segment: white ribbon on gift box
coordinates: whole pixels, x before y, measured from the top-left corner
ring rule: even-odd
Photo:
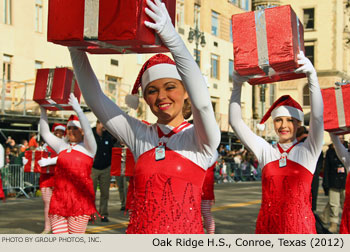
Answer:
[[[32,154],[31,162],[30,166],[31,164],[30,168],[30,172],[34,172],[35,164],[35,152],[33,149]]]
[[[287,73],[291,73],[289,72],[276,72],[270,65],[269,60],[268,47],[266,27],[265,10],[266,9],[260,9],[254,12],[255,16],[256,32],[257,43],[258,57],[258,65],[262,71],[266,74],[266,76],[262,75],[255,75],[249,77],[251,78],[256,78],[267,77],[275,75],[279,75]],[[298,44],[299,50],[301,47],[299,28],[300,22],[297,16],[296,17],[297,27],[298,40]]]
[[[348,127],[346,126],[346,122],[344,106],[343,98],[342,87],[344,85],[336,85],[335,90],[336,105],[338,117],[338,120],[339,130],[335,131],[334,133],[338,134],[348,132],[350,129],[350,127]]]
[[[127,48],[131,48],[131,46],[118,46],[108,43],[102,41],[98,41],[98,36],[99,14],[99,0],[85,0],[84,13],[84,30],[83,34],[84,40],[93,40],[93,42],[103,48],[116,50],[117,52],[124,53],[135,53]],[[148,48],[157,47],[161,46],[161,40],[159,36],[154,31],[155,35],[155,45],[142,45],[141,48]]]

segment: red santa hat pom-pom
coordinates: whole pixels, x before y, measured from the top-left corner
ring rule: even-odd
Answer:
[[[67,127],[71,126],[75,126],[76,127],[81,128],[81,126],[78,116],[74,115],[71,115],[68,120]]]
[[[172,78],[177,79],[181,81],[181,78],[177,70],[175,62],[167,56],[163,54],[156,54],[146,61],[142,67],[134,84],[131,94],[125,97],[125,102],[130,108],[137,109],[139,101],[138,100],[138,91],[141,86],[142,92],[144,92],[148,84],[156,80],[163,78]]]
[[[302,108],[299,103],[294,100],[293,98],[288,95],[284,95],[274,102],[273,104],[262,118],[260,122],[257,126],[258,130],[262,131],[266,128],[265,127],[264,123],[268,120],[270,116],[274,119],[274,118],[282,116],[287,116],[292,117],[302,122],[304,118],[304,114]]]

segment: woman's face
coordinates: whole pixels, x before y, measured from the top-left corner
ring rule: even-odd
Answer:
[[[279,142],[282,143],[288,143],[294,141],[295,138],[296,140],[296,134],[297,130],[301,123],[301,122],[294,118],[286,116],[280,116],[282,117],[277,117],[273,120],[274,126],[275,131],[279,138]]]
[[[146,89],[144,92],[144,98],[147,104],[149,105],[152,112],[158,119],[157,121],[158,123],[170,125],[175,127],[176,126],[183,122],[184,118],[182,113],[182,109],[184,104],[184,100],[188,98],[188,95],[181,81],[176,79],[168,78],[163,78],[154,81],[147,85]]]
[[[74,126],[68,126],[67,129],[67,136],[70,142],[78,143],[83,141],[83,130],[81,128]]]
[[[64,131],[60,129],[56,129],[54,132],[54,135],[59,138],[62,138],[64,135]]]

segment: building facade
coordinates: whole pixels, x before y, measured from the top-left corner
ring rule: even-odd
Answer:
[[[48,0],[28,0],[24,1],[2,0],[0,4],[0,61],[2,65],[0,111],[1,115],[0,124],[1,133],[7,135],[24,133],[38,130],[39,108],[37,104],[32,101],[36,71],[40,68],[71,67],[71,62],[67,48],[47,42],[47,32]],[[251,10],[251,0],[177,0],[176,27],[190,51],[198,61],[201,70],[208,86],[217,120],[222,131],[233,135],[228,123],[228,105],[232,88],[233,55],[231,15]],[[137,111],[131,110],[124,105],[124,98],[131,90],[142,64],[153,55],[149,54],[135,54],[115,55],[89,55],[90,61],[103,90],[106,94],[131,115],[150,122],[155,122],[155,118],[147,106],[143,102]],[[243,115],[245,120],[250,124],[252,107],[251,85],[245,84],[243,91],[242,101]],[[51,121],[64,121],[71,112],[55,112],[49,114]],[[204,34],[204,40],[188,39],[191,31],[195,31],[196,27]],[[95,120],[93,113],[87,113],[91,122]]]

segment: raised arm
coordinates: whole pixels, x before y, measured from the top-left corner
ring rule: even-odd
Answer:
[[[93,155],[95,155],[97,150],[97,145],[89,122],[82,110],[76,98],[73,93],[71,93],[69,99],[69,103],[77,114],[83,130],[84,134],[84,145],[87,150]]]
[[[338,137],[338,136],[335,135],[331,133],[329,133],[331,139],[334,145],[335,150],[337,155],[339,159],[348,170],[349,172],[350,170],[350,152],[348,152],[348,149],[343,145]]]
[[[75,75],[77,79],[85,101],[99,120],[100,120],[109,132],[117,138],[122,140],[129,148],[134,149],[133,146],[135,139],[132,129],[133,126],[140,125],[135,118],[130,117],[124,112],[120,108],[104,94],[90,64],[85,52],[83,52],[74,48],[69,48],[70,53]]]
[[[180,75],[184,85],[189,95],[192,105],[193,118],[197,136],[199,143],[210,148],[212,154],[218,146],[220,141],[220,131],[215,118],[214,114],[208,89],[202,74],[198,66],[179,35],[176,31],[172,23],[165,5],[158,0],[153,1],[147,0],[148,8],[146,8],[146,14],[153,19],[154,23],[145,22],[146,26],[155,30],[159,35],[163,42],[169,49],[176,63],[177,69]]]
[[[62,149],[64,146],[68,146],[66,142],[63,140],[57,137],[52,133],[50,131],[47,116],[46,109],[40,106],[41,112],[41,116],[39,124],[40,126],[40,133],[46,143],[57,153],[59,153]]]
[[[240,140],[241,140],[245,147],[249,149],[254,153],[257,158],[259,162],[261,162],[262,154],[263,150],[269,148],[270,146],[264,139],[256,135],[244,122],[242,118],[241,105],[241,91],[243,82],[247,80],[247,79],[240,76],[236,73],[234,73],[233,78],[234,79],[233,84],[233,88],[229,106],[229,122],[231,126]]]
[[[294,72],[301,73],[305,73],[307,77],[310,93],[310,102],[311,106],[310,117],[310,122],[309,133],[307,138],[304,144],[308,145],[308,149],[311,151],[314,156],[318,156],[322,150],[324,126],[323,121],[323,101],[321,91],[319,85],[316,71],[313,66],[309,59],[305,57],[302,51],[298,56],[298,65],[303,65]]]

